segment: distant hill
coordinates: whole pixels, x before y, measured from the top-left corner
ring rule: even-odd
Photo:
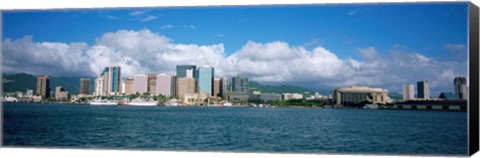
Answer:
[[[3,91],[6,92],[13,92],[18,91],[25,92],[27,88],[28,89],[33,89],[35,94],[36,88],[36,78],[37,76],[29,74],[23,73],[17,73],[19,74],[14,74],[8,75],[4,74],[3,77]],[[50,85],[51,91],[55,91],[55,87],[60,86],[61,86],[66,90],[64,91],[69,91],[70,94],[78,94],[79,92],[80,81],[80,77],[60,77],[50,76]],[[93,80],[95,79],[91,78],[91,90],[93,90],[94,85]]]
[[[395,100],[399,100],[403,99],[403,95],[399,93],[395,92],[389,92],[388,95],[391,99]]]
[[[253,81],[249,81],[249,85],[250,91],[257,90],[261,91],[261,93],[302,93],[300,94],[307,93],[314,95],[315,93],[315,91],[305,88],[299,86],[283,85],[275,86],[267,85],[263,85],[259,83]]]

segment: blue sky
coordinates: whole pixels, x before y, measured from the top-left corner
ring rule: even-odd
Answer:
[[[451,91],[454,76],[466,76],[467,56],[467,2],[462,2],[449,3],[356,4],[328,5],[251,6],[209,7],[181,7],[118,9],[7,11],[3,13],[3,46],[4,62],[3,71],[9,73],[21,72],[59,76],[97,76],[102,67],[112,64],[121,65],[124,78],[139,73],[172,73],[176,64],[207,64],[215,67],[215,74],[221,76],[246,75],[252,80],[268,84],[293,84],[322,89],[346,86],[364,86],[381,87],[398,92],[403,84],[424,80],[430,80],[434,91]]]
[[[412,49],[442,58],[447,50],[442,46],[446,43],[461,43],[466,44],[467,26],[467,3],[441,3],[437,4],[423,3],[418,4],[360,4],[338,5],[284,6],[214,7],[158,8],[136,9],[69,10],[6,12],[4,16],[4,38],[20,38],[26,35],[32,35],[35,41],[74,42],[82,41],[91,44],[95,43],[95,38],[105,33],[122,29],[135,30],[146,28],[171,38],[177,43],[192,43],[206,45],[224,43],[226,55],[228,55],[239,49],[250,40],[257,42],[265,42],[278,40],[287,42],[293,45],[324,46],[337,53],[342,57],[359,57],[354,53],[357,47],[376,46],[378,50],[387,50],[397,44],[405,45]],[[135,12],[146,12],[140,18],[129,15]],[[157,18],[142,22],[141,18],[146,18],[150,15]]]

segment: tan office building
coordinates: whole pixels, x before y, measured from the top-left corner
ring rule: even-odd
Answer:
[[[157,75],[155,74],[147,74],[147,78],[148,86],[147,92],[153,95],[154,95],[158,94],[156,92],[156,85]]]
[[[221,96],[220,91],[221,93],[221,79],[219,78],[215,78],[213,84],[213,95],[211,95],[215,97],[219,97]]]
[[[333,94],[333,98],[335,102],[336,105],[341,105],[346,106],[351,105],[358,104],[365,101],[378,104],[386,104],[389,100],[388,95],[388,91],[385,89],[378,88],[360,87],[351,87],[347,88],[338,88],[334,90]]]
[[[133,94],[134,92],[133,87],[134,79],[132,78],[127,78],[125,81],[125,94],[128,95]]]
[[[187,94],[194,94],[195,92],[195,88],[196,84],[195,83],[195,79],[193,78],[186,77],[182,78],[178,78],[177,81],[177,94],[178,94],[177,98],[179,98],[185,96]]]
[[[80,78],[80,90],[79,94],[89,95],[90,93],[90,87],[91,79],[89,78]]]

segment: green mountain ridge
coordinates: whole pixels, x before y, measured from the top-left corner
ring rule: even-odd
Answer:
[[[250,91],[258,90],[262,93],[280,93],[278,94],[285,93],[298,93],[302,94],[307,93],[313,95],[315,94],[315,91],[302,87],[299,86],[285,85],[274,86],[270,85],[264,85],[253,81],[249,81],[249,85]]]

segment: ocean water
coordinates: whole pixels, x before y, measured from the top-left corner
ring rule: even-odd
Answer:
[[[3,145],[15,147],[39,147],[121,149],[131,149],[177,151],[213,151],[258,152],[313,153],[346,153],[435,155],[467,155],[467,112],[384,110],[344,109],[275,108],[250,108],[190,107],[143,107],[101,106],[56,104],[3,103]]]

